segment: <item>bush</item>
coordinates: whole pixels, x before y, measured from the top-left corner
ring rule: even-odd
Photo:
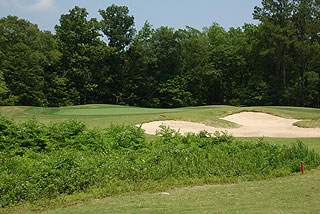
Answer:
[[[5,206],[26,200],[31,202],[44,198],[51,198],[63,194],[69,194],[86,191],[90,188],[103,188],[109,195],[129,191],[142,184],[147,188],[159,182],[196,183],[228,182],[240,179],[248,180],[287,175],[290,173],[299,171],[300,161],[304,161],[307,169],[311,169],[320,165],[320,158],[318,154],[310,150],[300,142],[288,147],[269,144],[260,140],[256,143],[240,142],[231,136],[221,133],[212,134],[204,132],[184,136],[166,127],[162,127],[154,141],[146,141],[142,130],[138,127],[112,125],[111,127],[103,130],[98,129],[87,130],[85,124],[74,121],[68,121],[48,126],[32,121],[18,125],[6,118],[0,117],[0,206]],[[132,185],[130,189],[127,185]]]
[[[144,132],[140,127],[130,126],[121,126],[111,125],[107,130],[106,128],[106,133],[105,133],[111,145],[111,148],[116,150],[121,149],[129,149],[136,150],[145,147],[145,143]]]

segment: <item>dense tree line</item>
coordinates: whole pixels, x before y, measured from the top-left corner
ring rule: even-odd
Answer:
[[[246,24],[241,28],[231,28],[227,31],[216,23],[201,30],[188,27],[178,30],[167,27],[154,28],[147,21],[139,32],[134,27],[134,17],[130,15],[127,7],[112,5],[104,10],[99,10],[101,22],[95,18],[89,19],[85,8],[76,7],[60,17],[60,24],[55,26],[56,34],[46,31],[40,31],[36,25],[14,16],[0,18],[0,105],[9,105],[58,106],[97,103],[114,103],[154,107],[174,107],[219,104],[246,105],[287,105],[320,107],[320,39],[317,35],[320,30],[320,0],[262,0],[262,7],[255,7],[253,14],[254,18],[261,21],[259,25]]]

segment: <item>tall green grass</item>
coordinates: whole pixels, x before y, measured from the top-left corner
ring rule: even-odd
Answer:
[[[33,202],[43,198],[54,198],[62,194],[70,194],[84,192],[94,189],[101,189],[103,195],[113,195],[138,189],[146,190],[154,188],[161,183],[173,186],[177,184],[208,183],[217,183],[234,182],[239,180],[253,180],[285,175],[299,171],[300,161],[304,161],[307,170],[320,166],[320,158],[318,154],[310,150],[303,144],[299,142],[289,147],[269,144],[260,140],[254,143],[239,141],[232,137],[218,132],[214,135],[205,132],[183,136],[171,129],[164,127],[160,130],[157,137],[150,141],[146,141],[144,133],[139,127],[112,125],[106,129],[88,129],[84,123],[75,121],[68,121],[46,125],[37,122],[33,120],[19,124],[5,117],[0,117],[0,206],[4,207],[13,204],[23,201],[29,201]]]

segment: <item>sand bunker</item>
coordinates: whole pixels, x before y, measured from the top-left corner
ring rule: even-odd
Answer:
[[[198,123],[182,121],[157,121],[146,123],[142,125],[142,129],[144,129],[147,134],[155,134],[158,129],[160,125],[164,125],[168,126],[173,129],[177,130],[181,133],[184,134],[189,132],[198,133],[203,130],[213,133],[216,131],[223,131],[228,133],[236,137],[268,137],[297,138],[320,137],[320,128],[300,128],[292,125],[299,120],[291,119],[287,119],[263,113],[251,112],[244,112],[232,115],[220,119],[229,120],[242,126],[239,128],[226,129],[224,128],[217,128]]]

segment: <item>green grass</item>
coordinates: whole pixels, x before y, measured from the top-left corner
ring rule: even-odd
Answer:
[[[259,111],[283,117],[303,120],[296,123],[297,126],[314,128],[315,127],[320,127],[320,109],[292,107],[244,107],[222,106],[212,106],[192,107],[172,109],[145,108],[122,106],[97,104],[93,105],[74,106],[57,108],[29,107],[24,106],[4,107],[0,107],[0,113],[9,117],[11,117],[18,121],[24,122],[30,119],[35,118],[41,122],[45,123],[56,122],[68,119],[75,119],[80,120],[86,123],[91,127],[98,127],[103,128],[107,127],[111,124],[126,124],[130,125],[157,120],[181,120],[197,122],[217,127],[225,127],[223,128],[237,127],[237,125],[231,122],[219,119],[220,118],[232,114],[244,111]]]
[[[317,202],[320,197],[320,170],[310,172],[304,176],[297,175],[289,177],[255,182],[244,182],[237,184],[217,185],[177,189],[169,190],[170,195],[162,195],[158,193],[146,194],[131,196],[108,198],[100,200],[96,200],[89,203],[68,208],[46,212],[52,214],[57,213],[61,214],[100,213],[192,213],[247,213],[245,214],[284,213],[315,214],[320,212],[320,203]]]
[[[113,106],[109,106],[111,107],[101,108],[61,108],[53,114],[58,115],[79,115],[77,116],[85,115],[89,116],[98,115],[121,115],[152,114],[159,114],[176,112],[183,111],[187,111],[184,109],[163,109],[143,108],[133,107],[119,106],[121,107]]]
[[[161,118],[163,113],[167,113],[181,111],[188,111],[188,109],[155,109],[132,107],[121,106],[103,105],[86,105],[84,106],[77,106],[57,108],[48,108],[19,106],[11,107],[0,107],[0,114],[13,118],[17,121],[24,122],[34,118],[43,123],[47,124],[51,122],[57,122],[69,119],[74,119],[82,121],[88,124],[90,128],[96,127],[103,128],[107,127],[111,124],[123,124],[134,125],[141,122],[147,121],[151,121],[156,119]]]
[[[155,193],[144,193],[137,195],[140,191],[124,196],[110,197],[98,200],[93,198],[101,197],[101,194],[92,192],[63,196],[53,200],[45,199],[33,204],[24,203],[10,208],[0,209],[0,213],[29,213],[45,211],[49,213],[175,213],[297,213],[320,213],[320,205],[317,200],[320,196],[320,169],[309,171],[304,177],[298,174],[288,177],[262,181],[248,182],[242,182],[231,184],[171,189],[165,187],[157,186],[151,191],[168,191],[171,195],[165,196]],[[198,122],[219,127],[236,127],[236,124],[219,119],[224,116],[244,111],[259,111],[287,118],[293,118],[303,120],[295,124],[302,127],[315,127],[320,128],[320,109],[289,107],[243,107],[221,106],[208,106],[173,109],[155,109],[107,105],[86,105],[84,106],[74,106],[59,108],[48,108],[19,106],[11,107],[0,107],[0,113],[21,122],[34,118],[43,123],[57,122],[68,119],[75,119],[83,121],[88,124],[90,128],[95,127],[104,128],[114,124],[126,124],[130,125],[157,120],[182,120]],[[302,138],[301,141],[310,148],[320,153],[320,138]],[[298,139],[264,138],[264,141],[281,145],[288,145],[295,143]],[[240,138],[244,140],[254,141],[258,138]],[[155,137],[147,135],[149,141]]]
[[[108,213],[148,213],[152,211],[154,213],[309,213],[320,213],[320,204],[318,200],[320,196],[320,180],[315,178],[320,176],[319,171],[314,171],[305,176],[301,176],[297,175],[292,177],[255,182],[246,182],[230,185],[221,185],[197,187],[169,190],[170,196],[159,195],[158,193],[114,198],[109,198],[92,202],[87,204],[65,209],[57,210],[49,213]]]
[[[251,107],[243,108],[249,111],[253,110],[254,111],[260,111],[278,116],[289,118],[293,118],[301,120],[319,120],[320,118],[320,109],[312,108],[292,107],[269,106],[265,107]]]
[[[293,124],[296,126],[304,128],[319,128],[320,126],[320,121],[319,119],[315,119],[313,120],[309,120],[299,121]]]
[[[320,195],[320,169],[309,171],[304,175],[298,173],[287,177],[251,182],[241,182],[234,184],[212,185],[178,188],[165,190],[171,195],[161,195],[161,192],[134,194],[98,199],[94,199],[84,202],[77,202],[74,197],[64,198],[60,198],[60,202],[44,200],[41,205],[36,206],[30,204],[26,204],[7,209],[2,213],[35,213],[58,214],[70,214],[93,213],[97,214],[108,213],[208,213],[231,214],[235,213],[258,214],[272,213],[279,214],[295,213],[304,214],[316,214],[320,213],[320,205],[319,201]],[[43,210],[43,204],[46,204],[48,210]],[[77,196],[80,198],[85,196]]]
[[[305,144],[309,149],[313,149],[318,153],[320,153],[320,138],[263,138],[263,141],[269,143],[288,146],[292,144],[297,142],[297,140],[299,140]],[[262,138],[253,137],[247,138],[241,137],[243,138],[236,138],[243,141],[250,142],[256,142],[257,140]]]

